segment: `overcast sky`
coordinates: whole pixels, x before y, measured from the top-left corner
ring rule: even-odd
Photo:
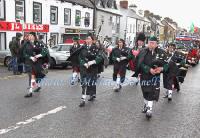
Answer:
[[[135,3],[138,7],[138,11],[140,9],[145,10],[149,10],[155,14],[159,14],[160,16],[165,17],[167,16],[171,18],[178,23],[179,26],[188,29],[193,21],[194,23],[194,25],[200,27],[200,0],[128,0],[130,4],[131,3]],[[121,0],[117,0],[119,1]]]

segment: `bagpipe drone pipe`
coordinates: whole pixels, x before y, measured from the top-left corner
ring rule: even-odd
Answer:
[[[166,63],[167,65],[167,53],[164,51],[159,51],[156,55],[155,57],[152,61],[151,67],[154,69],[158,67],[163,67]]]

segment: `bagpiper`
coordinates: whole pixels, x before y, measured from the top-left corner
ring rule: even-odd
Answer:
[[[93,37],[91,34],[89,34],[86,40],[86,44],[83,46],[82,47],[79,55],[80,65],[80,74],[81,78],[82,94],[81,101],[79,105],[81,107],[85,106],[87,95],[91,96],[90,97],[88,100],[89,101],[93,101],[96,97],[96,85],[98,70],[98,64],[103,60],[100,54],[99,55],[99,50],[97,46],[93,43],[94,38]]]
[[[79,75],[80,71],[79,60],[77,57],[78,55],[74,56],[71,57],[72,71],[73,73],[72,74],[71,85],[74,85],[76,81],[79,81]],[[80,47],[81,47],[79,43],[79,39],[78,37],[74,37],[73,40],[73,45],[70,49],[70,55],[71,55],[76,52],[76,51],[80,49]]]
[[[39,84],[41,80],[42,79],[44,78],[46,74],[45,74],[43,65],[44,61],[44,59],[48,54],[48,50],[44,48],[44,47],[39,41],[38,43],[37,37],[35,32],[30,32],[29,35],[29,39],[24,46],[23,54],[25,58],[25,64],[26,64],[30,67],[29,71],[31,74],[31,85],[28,92],[28,93],[23,97],[28,98],[33,96],[33,92],[39,92],[39,91],[41,88]]]
[[[117,92],[119,92],[121,90],[122,86],[122,84],[125,80],[127,66],[130,59],[133,58],[132,54],[130,54],[130,48],[126,47],[125,41],[123,39],[119,39],[117,45],[117,47],[112,50],[112,60],[114,61],[113,72],[113,81],[117,82],[116,83],[115,88],[114,86],[114,91]]]
[[[166,92],[164,98],[168,98],[168,101],[171,101],[172,99],[173,87],[175,83],[176,76],[178,72],[178,66],[176,64],[177,57],[176,59],[177,52],[175,51],[176,49],[176,45],[172,43],[170,43],[167,48],[166,50],[167,54],[168,66],[168,71],[163,73],[163,80],[164,88],[168,90]]]
[[[151,118],[152,114],[153,105],[153,101],[157,101],[159,100],[160,88],[160,73],[168,70],[168,65],[167,65],[165,60],[166,58],[166,52],[158,47],[157,41],[158,41],[156,37],[155,36],[151,36],[149,39],[147,48],[144,49],[140,51],[138,59],[138,62],[136,67],[140,74],[140,83],[143,95],[144,101],[144,106],[142,112],[145,113],[147,118]]]

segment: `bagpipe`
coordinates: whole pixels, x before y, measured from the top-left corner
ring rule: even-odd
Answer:
[[[161,50],[157,52],[155,57],[152,61],[151,66],[151,68],[156,69],[158,67],[163,67],[166,63],[167,65],[167,53],[163,50]]]
[[[104,50],[100,50],[99,53],[99,55],[101,55],[103,59],[103,64],[106,68],[109,64],[109,61],[108,56]]]
[[[121,52],[120,57],[128,57],[129,53],[129,49],[125,49],[121,50]]]

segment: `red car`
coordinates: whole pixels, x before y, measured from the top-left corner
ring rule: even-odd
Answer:
[[[199,62],[200,55],[199,54],[199,49],[198,48],[194,48],[192,49],[188,52],[187,59],[187,63],[189,63],[189,64],[194,66],[198,64]]]

